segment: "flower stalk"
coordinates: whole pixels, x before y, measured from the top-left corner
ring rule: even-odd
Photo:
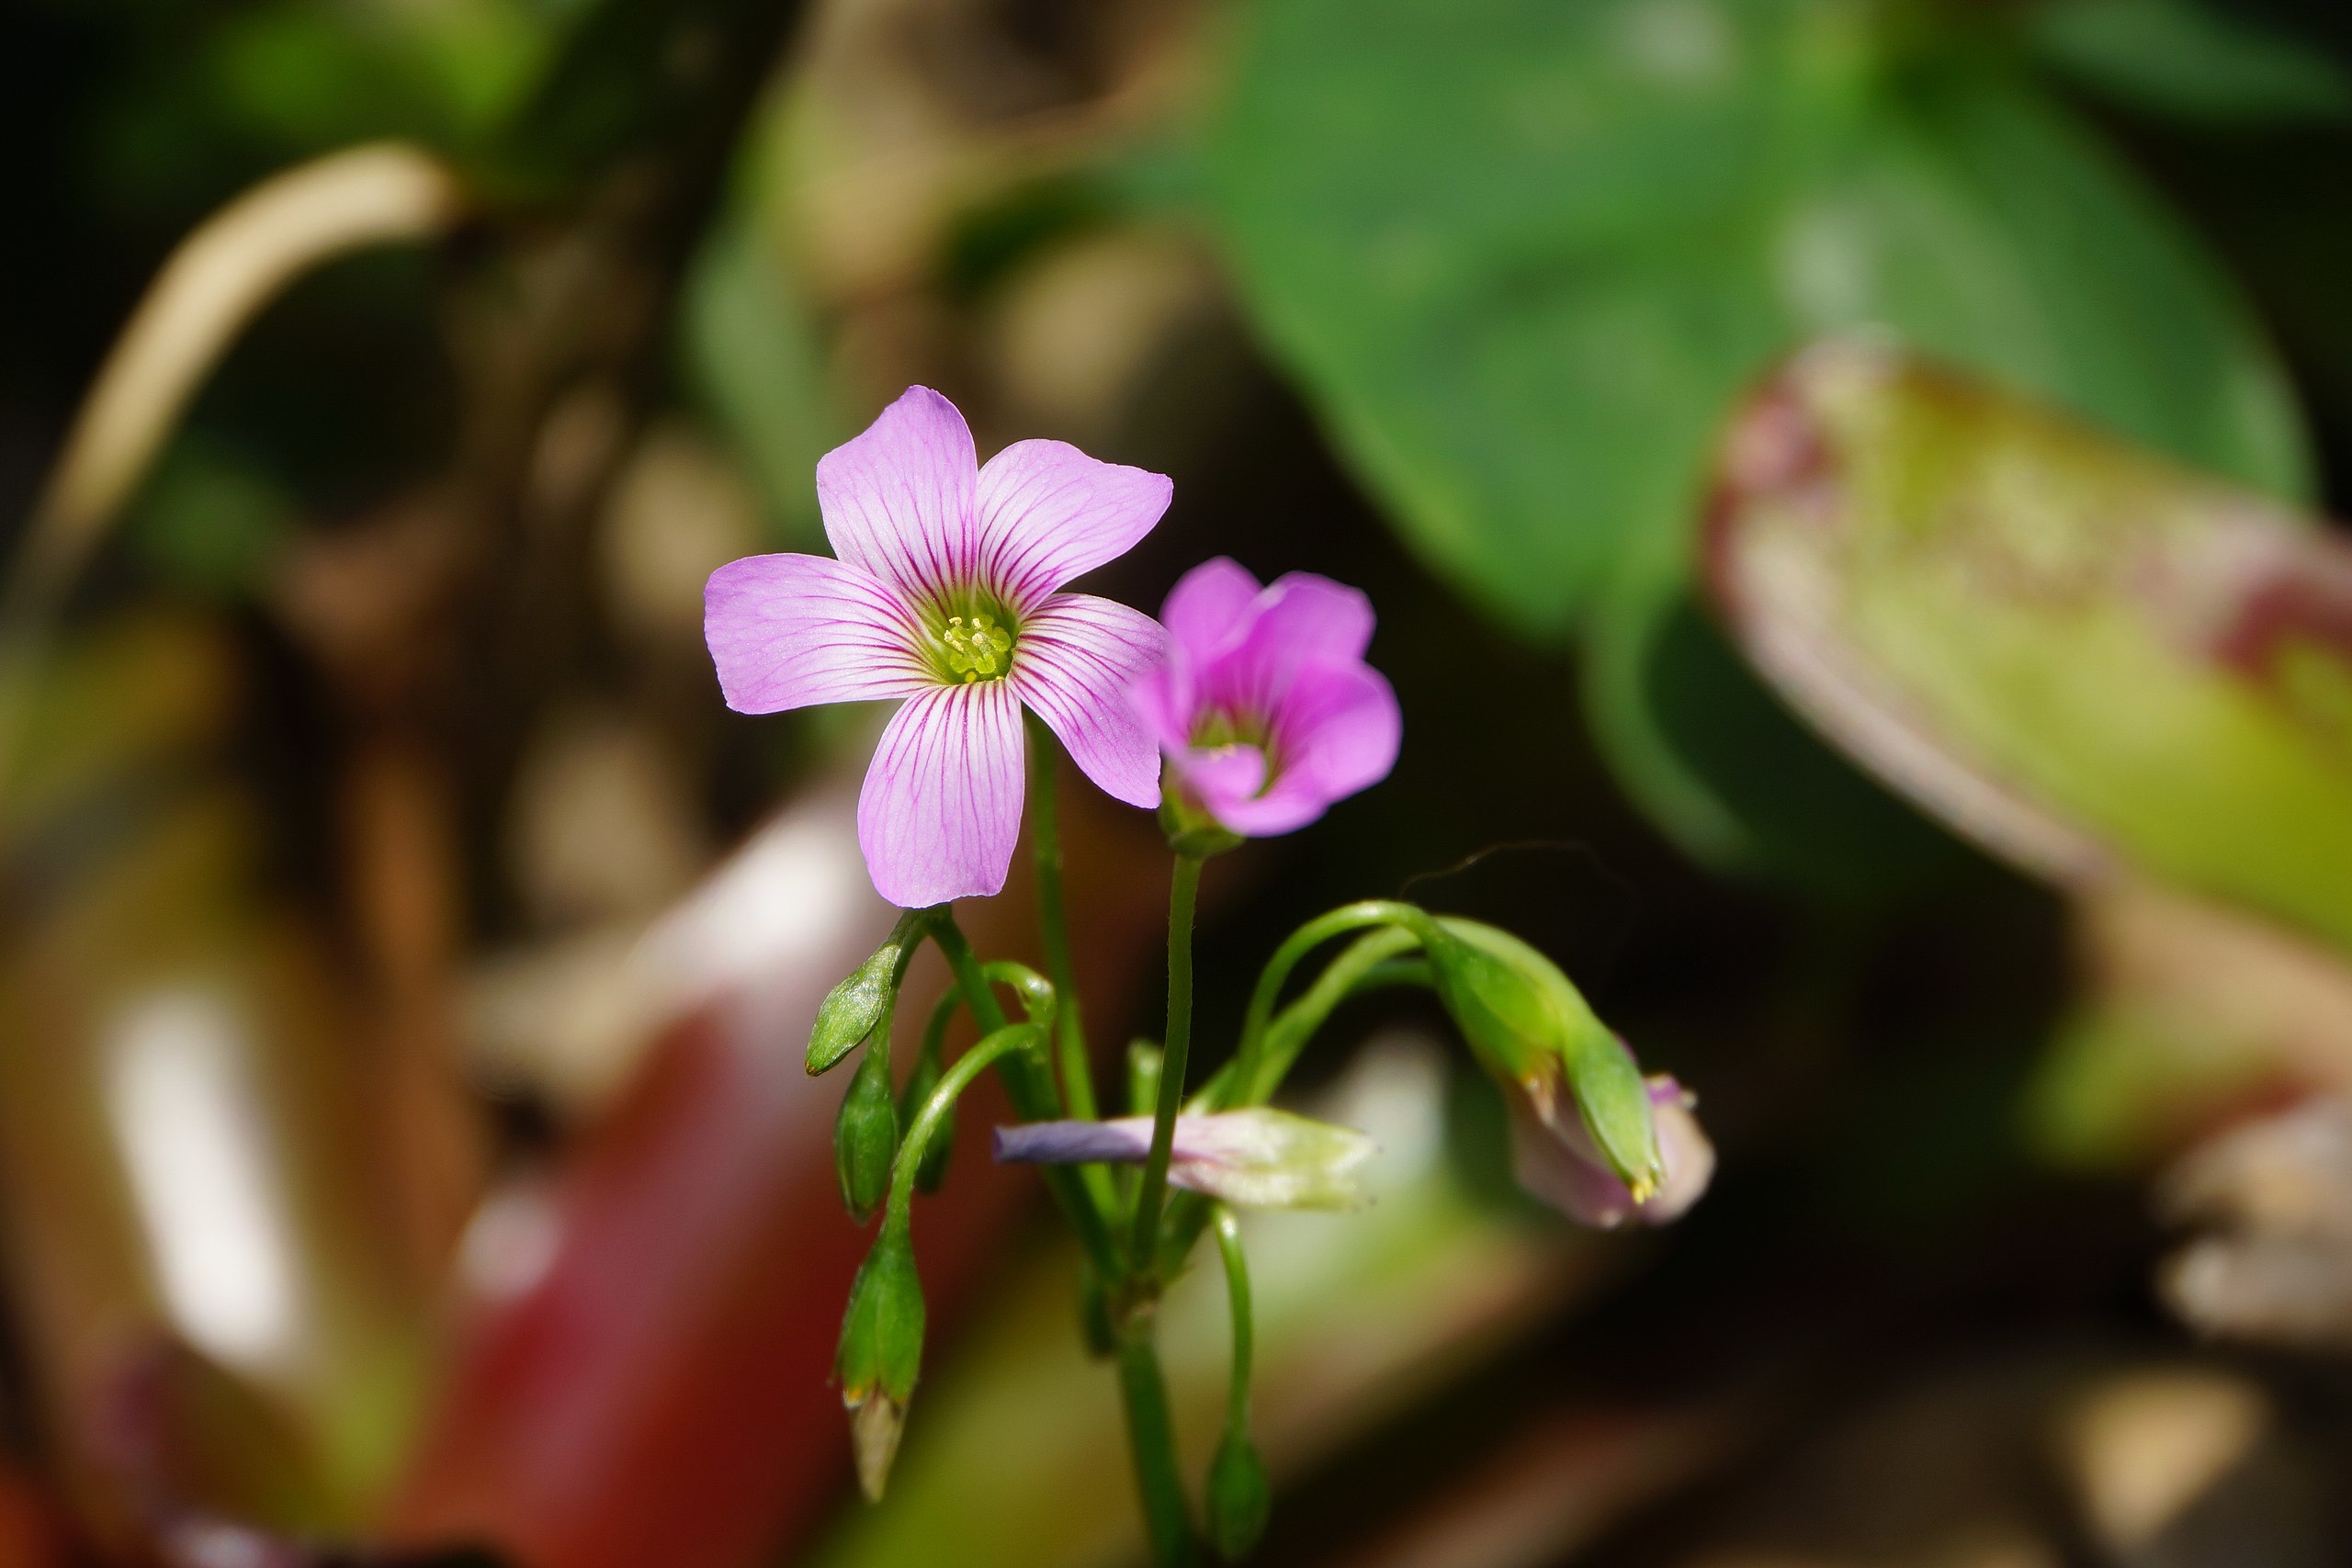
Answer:
[[[1155,1268],[1159,1247],[1160,1220],[1177,1116],[1182,1108],[1190,1043],[1193,994],[1192,944],[1197,888],[1203,861],[1199,856],[1179,852],[1174,858],[1170,894],[1167,1016],[1150,1150],[1138,1185],[1130,1245],[1134,1271],[1148,1275]]]

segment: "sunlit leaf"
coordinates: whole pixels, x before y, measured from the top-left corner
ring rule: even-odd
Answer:
[[[2267,916],[2337,943],[2352,943],[2352,552],[2283,507],[1883,349],[1848,344],[1809,352],[1748,406],[1729,439],[1710,548],[1710,578],[1744,649],[1777,687],[1848,753],[1963,833],[2017,863],[2084,887],[2135,875]]]
[[[1250,11],[1213,141],[1213,207],[1254,318],[1405,533],[1442,570],[1498,615],[1531,634],[1559,635],[1605,590],[1657,595],[1681,574],[1704,454],[1727,402],[1775,355],[1820,330],[1870,323],[2103,422],[2149,445],[2277,491],[2303,483],[2301,434],[2276,369],[2228,289],[2131,175],[2008,68],[1917,27],[1911,7],[1823,0],[1269,0]]]

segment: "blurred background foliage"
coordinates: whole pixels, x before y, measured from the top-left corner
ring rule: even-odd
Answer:
[[[2352,14],[2302,0],[19,0],[0,16],[9,215],[0,342],[0,489],[17,564],[0,611],[0,1564],[504,1562],[535,1568],[1134,1561],[1108,1376],[1075,1348],[1067,1258],[968,1132],[917,1244],[944,1328],[889,1505],[856,1509],[827,1362],[857,1235],[831,1197],[830,1101],[797,1067],[814,1002],[888,923],[846,846],[872,714],[728,715],[700,649],[701,581],[737,554],[821,547],[812,464],[911,381],[955,397],[986,448],[1046,434],[1175,476],[1170,518],[1098,586],[1147,607],[1205,555],[1362,583],[1408,720],[1397,776],[1309,832],[1219,863],[1203,934],[1202,1047],[1215,1065],[1260,957],[1297,920],[1343,898],[1398,893],[1529,931],[1653,1063],[1696,1088],[1724,1158],[1714,1192],[1668,1235],[1570,1235],[1513,1193],[1497,1103],[1411,1005],[1357,1002],[1301,1092],[1384,1141],[1383,1201],[1366,1216],[1262,1225],[1261,1427],[1282,1494],[1263,1561],[1330,1565],[2321,1565],[2350,1557],[2352,1238],[2352,563],[2333,524],[2352,449]],[[1160,868],[1149,823],[1072,788],[1073,893],[1099,1034],[1151,1031]],[[1225,1349],[1211,1301],[1170,1303],[1179,1423],[1206,1453]],[[984,917],[1003,950],[1023,944],[1020,886]]]

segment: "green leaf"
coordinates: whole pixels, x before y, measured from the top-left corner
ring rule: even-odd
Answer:
[[[1248,307],[1403,531],[1436,567],[1505,621],[1532,635],[1559,637],[1604,593],[1657,597],[1686,570],[1704,460],[1732,398],[1779,354],[1822,331],[1869,323],[2092,417],[2136,439],[2278,492],[2305,483],[2303,436],[2276,367],[2228,288],[2140,185],[2086,133],[1996,60],[1921,31],[1911,7],[1842,0],[1261,0],[1242,29],[1234,78],[1211,131],[1210,200]]]
[[[1745,650],[1785,696],[1849,754],[1956,829],[2018,864],[2079,888],[2149,880],[2352,946],[2352,549],[2278,504],[2145,454],[1985,387],[1869,345],[1831,345],[1804,355],[1750,404],[1729,445],[1708,575]]]
[[[2342,120],[2352,115],[2352,76],[2317,50],[2192,0],[2058,0],[2028,12],[2025,39],[2045,62],[2094,91],[2126,105],[2198,121],[2252,124]]]
[[[827,389],[817,327],[754,203],[745,197],[706,242],[688,274],[682,308],[682,349],[688,375],[756,482],[775,539],[780,546],[808,547],[822,540],[812,475],[817,461],[842,434]]]

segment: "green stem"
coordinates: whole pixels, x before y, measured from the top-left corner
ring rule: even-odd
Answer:
[[[1178,1461],[1166,1387],[1155,1345],[1151,1315],[1148,1311],[1132,1316],[1120,1333],[1118,1365],[1134,1466],[1154,1562],[1161,1568],[1187,1568],[1194,1561],[1192,1531]]]
[[[1374,925],[1424,932],[1433,928],[1432,918],[1417,906],[1392,900],[1364,900],[1338,908],[1302,925],[1281,945],[1263,969],[1248,1007],[1227,1094],[1217,1101],[1222,1106],[1251,1102],[1232,1100],[1229,1090],[1251,1084],[1265,1076],[1259,1061],[1283,988],[1299,962],[1322,943],[1349,931]]]
[[[949,1067],[924,1102],[902,1141],[894,1162],[887,1202],[886,1224],[909,1224],[917,1171],[930,1142],[953,1111],[958,1098],[980,1072],[1001,1058],[1032,1044],[1043,1045],[1045,1033],[1036,1024],[1006,1024],[983,1038]]]
[[[1149,1272],[1155,1260],[1175,1121],[1182,1105],[1186,1075],[1193,996],[1192,953],[1193,925],[1202,858],[1180,852],[1175,856],[1170,895],[1167,1018],[1152,1141],[1138,1187],[1130,1247],[1136,1271]]]
[[[1071,1117],[1091,1121],[1100,1115],[1085,1037],[1068,935],[1061,848],[1058,830],[1056,744],[1050,731],[1034,712],[1024,712],[1027,725],[1030,815],[1039,919],[1046,971],[1060,998],[1057,1043],[1065,1100]]]
[[[1365,990],[1396,984],[1430,982],[1424,966],[1397,957],[1419,943],[1416,933],[1394,926],[1364,934],[1335,958],[1306,990],[1261,1031],[1263,1043],[1256,1082],[1239,1087],[1238,1057],[1197,1098],[1195,1102],[1231,1107],[1262,1104],[1271,1099],[1297,1056],[1340,1002]],[[1170,1201],[1158,1272],[1165,1279],[1180,1271],[1209,1219],[1210,1204],[1198,1194],[1184,1192]]]
[[[966,1001],[983,1034],[992,1033],[1004,1026],[1007,1021],[988,983],[978,960],[946,906],[938,906],[929,933],[951,966]]]
[[[1120,1278],[1119,1254],[1103,1210],[1072,1167],[1044,1167],[1040,1173],[1090,1258],[1105,1279]],[[955,973],[964,1001],[986,1037],[1006,1027],[1006,1019],[983,969],[950,911],[940,906],[929,931]],[[1001,1074],[1016,1114],[1024,1122],[1057,1120],[1062,1114],[1052,1070],[1038,1054],[1020,1053],[1002,1060]]]
[[[1035,712],[1026,710],[1031,821],[1041,935],[1047,971],[1058,997],[1057,1043],[1064,1100],[1070,1117],[1093,1121],[1100,1113],[1068,936],[1062,855],[1058,824],[1056,740]],[[1114,1216],[1122,1204],[1112,1174],[1101,1165],[1078,1167],[1079,1176],[1098,1213]]]
[[[981,965],[981,972],[987,982],[1010,987],[1019,998],[1027,1021],[1039,1025],[1050,1036],[1062,1002],[1055,986],[1033,969],[1013,960],[995,960]]]
[[[1253,1355],[1254,1320],[1247,1261],[1236,1216],[1229,1208],[1220,1203],[1214,1208],[1214,1223],[1227,1282],[1231,1325],[1231,1348],[1226,1427],[1229,1434],[1247,1434]]]
[[[1362,936],[1333,960],[1306,989],[1261,1035],[1253,1076],[1238,1080],[1238,1105],[1258,1105],[1269,1101],[1305,1046],[1339,1005],[1359,990],[1366,979],[1394,959],[1421,944],[1419,936],[1409,930],[1392,927]]]

